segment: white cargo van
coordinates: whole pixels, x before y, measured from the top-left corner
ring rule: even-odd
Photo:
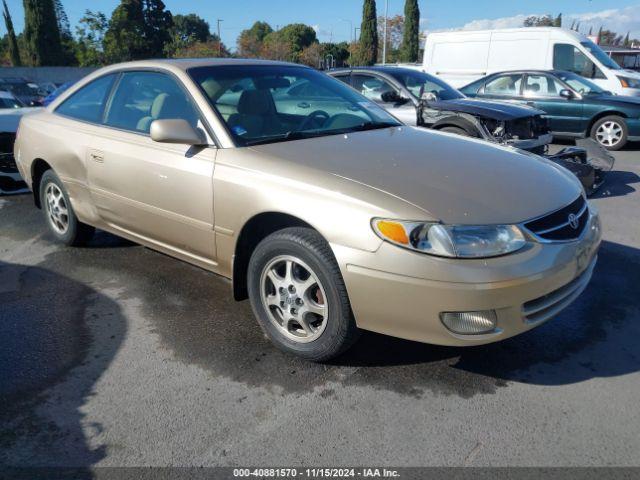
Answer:
[[[640,74],[624,70],[617,64],[598,46],[586,37],[578,32],[555,27],[534,27],[480,31],[458,31],[429,33],[426,40],[424,59],[424,68],[426,72],[438,76],[454,86],[461,87],[486,75],[500,71],[533,69],[542,70],[568,70],[584,76],[607,90],[620,95],[640,96]]]

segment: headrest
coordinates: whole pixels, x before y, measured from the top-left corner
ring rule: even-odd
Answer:
[[[177,96],[163,93],[156,97],[153,103],[151,111],[151,116],[155,119],[167,119],[182,118],[182,116],[188,110],[184,104],[184,99],[180,100]]]
[[[263,115],[271,113],[272,111],[273,98],[268,90],[245,90],[241,95],[238,105],[238,113],[242,114],[257,115]]]
[[[539,84],[532,84],[527,87],[528,92],[529,91],[536,92],[539,92],[541,88]]]

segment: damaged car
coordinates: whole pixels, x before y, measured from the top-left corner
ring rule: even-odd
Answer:
[[[469,99],[462,93],[436,77],[414,69],[391,66],[332,70],[328,74],[348,84],[369,99],[374,101],[406,124],[475,138],[528,151],[546,158],[567,168],[580,179],[587,193],[592,194],[603,184],[606,173],[613,167],[614,158],[595,143],[567,148],[553,155],[548,155],[548,147],[553,138],[544,112],[529,106],[491,100]]]
[[[14,156],[14,144],[20,120],[23,115],[40,110],[39,108],[32,108],[26,107],[18,100],[9,93],[0,91],[0,195],[24,193],[28,191],[27,187],[20,174],[17,167]]]

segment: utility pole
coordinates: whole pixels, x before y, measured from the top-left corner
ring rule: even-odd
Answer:
[[[222,56],[222,46],[221,33],[221,29],[220,25],[223,20],[221,19],[217,19],[217,29],[219,45],[219,56]]]
[[[385,0],[385,7],[384,22],[383,49],[382,62],[384,66],[386,64],[387,44],[387,37],[388,15],[388,0]]]

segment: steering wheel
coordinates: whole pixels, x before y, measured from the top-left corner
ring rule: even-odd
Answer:
[[[326,121],[332,117],[325,111],[321,110],[316,110],[309,114],[300,125],[297,129],[297,131],[301,131],[305,130],[311,126],[313,121],[314,122],[317,120],[321,120],[323,126]]]

